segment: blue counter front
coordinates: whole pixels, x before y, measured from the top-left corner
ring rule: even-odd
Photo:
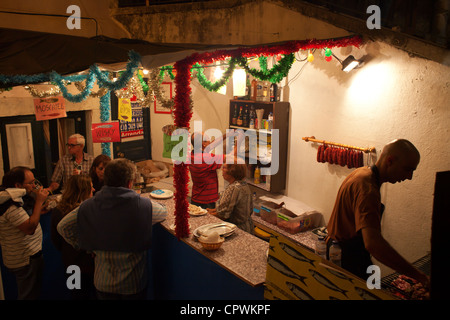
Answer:
[[[221,300],[225,299],[238,300],[262,300],[264,295],[264,287],[261,285],[254,287],[244,281],[199,252],[184,242],[178,239],[161,225],[156,225],[153,229],[152,262],[154,291],[153,289],[154,299],[169,300]]]

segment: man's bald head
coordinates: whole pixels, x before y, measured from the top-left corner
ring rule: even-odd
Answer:
[[[385,145],[379,158],[376,165],[380,171],[381,178],[383,182],[389,182],[393,183],[400,182],[406,179],[412,179],[413,172],[417,167],[420,161],[420,154],[416,147],[409,141],[405,139],[396,139]]]
[[[380,158],[388,156],[394,156],[398,158],[410,157],[414,157],[416,159],[420,161],[420,154],[416,147],[409,141],[405,139],[396,139],[385,145],[382,151]]]

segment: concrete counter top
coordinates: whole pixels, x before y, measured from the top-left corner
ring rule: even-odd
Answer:
[[[221,222],[222,220],[209,214],[202,216],[193,216],[188,219],[190,227],[190,233],[188,237],[180,240],[182,241],[209,259],[227,270],[248,284],[254,287],[264,284],[266,276],[267,258],[269,243],[238,228],[236,229],[234,233],[227,238],[219,249],[215,251],[208,251],[204,249],[193,234],[194,229],[207,224]],[[175,218],[174,214],[175,208],[175,204],[173,198],[165,200],[151,198],[150,194],[146,193],[141,195],[159,203],[165,206],[168,211],[167,219],[161,223],[166,230],[175,236],[174,224]]]

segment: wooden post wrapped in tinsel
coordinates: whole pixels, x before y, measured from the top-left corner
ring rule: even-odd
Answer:
[[[177,71],[175,78],[175,91],[176,93],[174,101],[175,105],[173,113],[175,126],[189,128],[189,123],[192,116],[192,111],[190,105],[190,95],[191,91],[190,84],[190,72],[193,62],[189,59],[185,59],[174,64]],[[188,211],[189,204],[187,200],[189,176],[188,175],[188,166],[184,163],[177,164],[174,164],[174,185],[176,190],[175,195],[175,232],[178,239],[189,236]]]

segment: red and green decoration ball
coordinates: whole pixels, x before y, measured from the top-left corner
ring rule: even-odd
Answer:
[[[325,48],[325,60],[328,62],[332,60],[332,52],[330,48]]]

